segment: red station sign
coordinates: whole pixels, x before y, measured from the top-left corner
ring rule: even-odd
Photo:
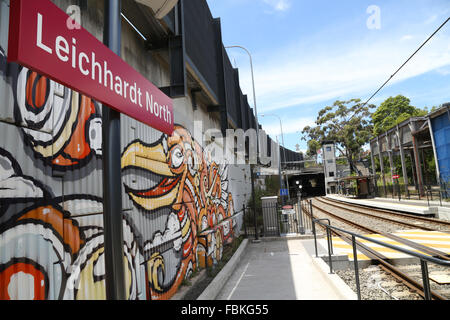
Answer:
[[[68,15],[48,0],[10,0],[10,18],[8,52],[8,61],[18,63],[70,88],[94,99],[116,110],[167,134],[171,135],[174,129],[174,123],[173,104],[172,100],[86,30],[82,28],[69,29],[67,25]]]

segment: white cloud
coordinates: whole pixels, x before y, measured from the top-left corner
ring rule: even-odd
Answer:
[[[413,39],[413,36],[411,35],[405,35],[403,36],[402,37],[400,40],[402,41],[405,41]]]
[[[437,71],[440,75],[447,76],[445,75],[450,75],[450,66],[445,66],[447,67],[444,67],[436,69],[436,73]]]
[[[437,15],[433,15],[431,16],[426,20],[425,20],[424,24],[430,24],[436,21],[437,19]]]
[[[279,11],[284,11],[288,10],[291,6],[291,1],[289,0],[263,0],[264,2],[265,3],[272,7],[274,10]]]
[[[282,119],[282,127],[284,135],[295,133],[298,131],[302,131],[305,126],[311,126],[315,125],[315,119],[311,117],[298,117],[290,119]],[[270,117],[270,122],[268,121],[269,117],[259,117],[259,122],[263,124],[263,128],[269,136],[270,135],[274,140],[277,135],[280,135],[280,125],[279,120],[274,117]]]
[[[405,33],[387,33],[380,37],[345,43],[329,42],[324,34],[315,35],[314,39],[309,40],[316,45],[300,42],[287,48],[281,48],[277,51],[273,51],[264,56],[262,52],[253,54],[256,92],[259,112],[281,109],[299,105],[311,104],[339,98],[344,99],[351,97],[365,99],[372,93],[399,68],[429,35],[426,31],[416,31],[406,36],[415,37],[410,41],[398,41]],[[389,83],[389,85],[435,70],[446,75],[450,61],[450,37],[448,32],[441,32],[428,42]],[[247,60],[239,65],[243,92],[252,92],[250,73]],[[252,98],[249,94],[249,101],[252,106]]]

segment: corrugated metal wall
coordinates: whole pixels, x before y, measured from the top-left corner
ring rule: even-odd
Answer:
[[[8,10],[6,2],[0,0],[0,27],[0,299],[106,299],[105,282],[102,189],[101,107],[98,103],[18,65],[6,63],[5,17]],[[183,279],[199,266],[204,266],[205,254],[209,265],[219,262],[224,245],[239,234],[242,223],[241,209],[250,194],[249,166],[223,164],[221,160],[209,157],[204,147],[194,140],[188,128],[195,116],[175,113],[175,121],[179,123],[173,135],[169,137],[126,116],[122,116],[121,127],[123,203],[124,262],[126,266],[127,298],[132,299],[168,299],[176,292]],[[186,99],[185,108],[191,108],[190,102]],[[167,72],[160,68],[159,73]]]
[[[433,132],[436,148],[436,152],[438,160],[439,165],[440,177],[446,192],[449,193],[450,191],[450,120],[447,112],[437,117],[431,119],[432,123]]]

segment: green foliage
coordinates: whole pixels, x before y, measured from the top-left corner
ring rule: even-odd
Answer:
[[[279,175],[275,176],[265,176],[265,190],[261,189],[262,188],[255,187],[255,200],[257,215],[257,224],[262,225],[263,223],[262,218],[263,220],[262,213],[262,204],[261,197],[272,196],[278,196],[280,187],[279,180]],[[253,214],[246,214],[245,218],[248,225],[254,225],[254,220]],[[247,204],[247,210],[252,210],[253,206],[253,194]]]
[[[317,155],[317,151],[321,148],[321,145],[319,141],[312,139],[307,142],[307,156],[312,156]]]
[[[397,95],[396,97],[390,97],[383,102],[376,110],[372,115],[373,127],[373,136],[377,136],[382,133],[388,130],[394,126],[406,120],[411,117],[418,116],[425,116],[428,112],[427,110],[423,110],[410,105],[410,99],[401,95]]]
[[[302,130],[303,140],[308,140],[308,154],[315,154],[318,148],[325,140],[335,141],[337,150],[348,159],[349,164],[352,171],[357,171],[356,167],[354,163],[356,156],[360,153],[362,146],[368,142],[373,130],[370,109],[376,107],[373,105],[366,105],[359,99],[352,99],[347,101],[335,101],[332,106],[328,106],[319,111],[316,121],[316,126],[312,127],[308,126]]]

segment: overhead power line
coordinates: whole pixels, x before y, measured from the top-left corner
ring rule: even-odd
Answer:
[[[362,106],[365,106],[392,78],[410,61],[417,52],[421,50],[428,41],[450,20],[450,17],[448,17],[426,40],[407,60],[384,82],[375,92]]]

